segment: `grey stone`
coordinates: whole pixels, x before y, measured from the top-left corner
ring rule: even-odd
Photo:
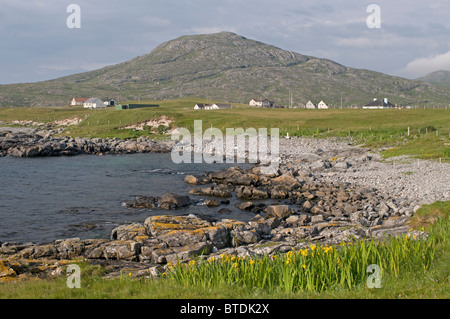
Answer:
[[[286,218],[293,214],[295,212],[287,205],[272,205],[274,206],[269,206],[267,209],[267,215],[268,217],[272,217],[276,216],[280,218]]]

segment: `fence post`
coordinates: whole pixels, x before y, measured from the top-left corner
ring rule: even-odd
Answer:
[[[408,138],[410,135],[410,127],[408,127]]]

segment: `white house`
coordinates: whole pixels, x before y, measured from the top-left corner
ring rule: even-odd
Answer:
[[[198,103],[200,104],[196,104],[194,108],[196,110],[201,110],[206,109],[204,108],[208,105],[202,104]]]
[[[327,109],[329,108],[325,102],[321,101],[320,102],[318,105],[318,109]]]
[[[274,102],[267,99],[252,99],[251,101],[250,99],[249,105],[252,106],[265,107],[270,108],[274,106]]]
[[[306,104],[306,109],[317,109],[317,106],[313,103],[310,101],[309,100]]]
[[[379,100],[376,98],[374,98],[373,101],[370,102],[363,106],[363,109],[380,109],[391,108],[395,108],[395,105],[389,102],[387,98],[384,98],[384,100]]]
[[[89,109],[96,108],[105,108],[106,106],[103,101],[97,98],[89,98],[89,99],[85,101],[83,105],[85,109],[86,108],[91,108]]]
[[[71,106],[81,106],[89,99],[87,98],[73,98],[71,102]]]

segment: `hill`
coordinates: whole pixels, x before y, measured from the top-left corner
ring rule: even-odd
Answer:
[[[444,70],[440,70],[428,74],[424,76],[417,79],[418,81],[422,81],[432,83],[439,86],[443,86],[450,87],[450,71]]]
[[[0,85],[0,106],[48,106],[67,105],[73,97],[88,97],[113,98],[120,101],[142,99],[148,100],[171,99],[183,97],[195,97],[239,103],[247,103],[252,98],[264,97],[273,100],[278,104],[288,105],[290,92],[294,105],[305,104],[309,99],[316,103],[322,100],[333,106],[361,105],[375,98],[389,98],[393,104],[433,105],[438,104],[447,105],[450,98],[450,92],[426,82],[414,81],[367,70],[350,68],[331,61],[284,50],[228,32],[216,33],[216,34],[184,36],[160,45],[149,53],[126,62],[89,72],[82,73],[42,82],[4,85]]]

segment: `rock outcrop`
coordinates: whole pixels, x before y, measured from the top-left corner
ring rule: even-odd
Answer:
[[[55,131],[35,130],[27,132],[14,132],[1,130],[0,133],[0,156],[27,157],[66,156],[71,156],[83,154],[93,154],[97,155],[112,154],[152,153],[167,153],[171,151],[171,146],[170,142],[159,142],[142,137],[135,140],[122,140],[115,138],[111,139],[58,137],[54,136]]]

